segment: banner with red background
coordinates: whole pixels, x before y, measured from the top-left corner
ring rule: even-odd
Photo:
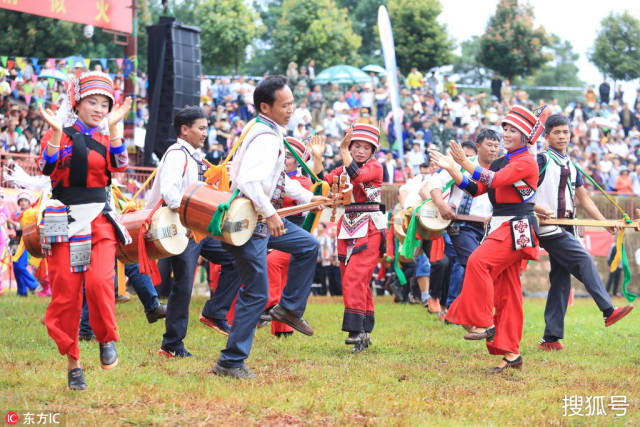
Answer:
[[[63,20],[84,24],[88,24],[98,27],[125,33],[132,33],[133,23],[132,0],[2,0],[0,4],[1,8]]]

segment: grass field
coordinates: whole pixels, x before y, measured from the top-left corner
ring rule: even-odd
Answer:
[[[184,344],[195,356],[184,360],[162,360],[157,354],[165,323],[148,324],[137,299],[116,308],[121,339],[117,347],[120,357],[119,366],[111,371],[101,371],[97,343],[81,343],[82,361],[89,388],[86,392],[69,392],[66,387],[66,365],[40,321],[48,302],[34,296],[20,300],[14,293],[0,296],[0,407],[3,423],[6,412],[62,413],[67,425],[494,425],[640,425],[640,310],[636,310],[619,323],[607,329],[592,299],[577,299],[567,314],[565,352],[546,353],[535,348],[543,330],[544,299],[525,300],[525,325],[521,349],[525,368],[492,377],[485,372],[500,359],[487,353],[483,342],[464,341],[462,328],[444,325],[420,306],[393,304],[389,297],[376,298],[376,327],[372,336],[373,346],[363,353],[353,356],[343,342],[345,335],[341,330],[342,299],[312,297],[305,316],[316,331],[312,338],[297,333],[290,339],[275,339],[266,328],[258,331],[247,366],[259,375],[259,379],[243,383],[209,374],[226,339],[204,327],[196,320],[205,300],[199,297],[192,300],[190,329]],[[629,405],[625,416],[617,417],[609,406],[611,396],[625,396]],[[564,396],[582,398],[573,408],[584,416],[563,416],[572,413],[571,406],[563,404]],[[587,415],[598,396],[602,396],[604,415]]]

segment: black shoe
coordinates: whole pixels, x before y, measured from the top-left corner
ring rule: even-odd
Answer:
[[[353,345],[357,343],[359,341],[360,337],[360,332],[352,332],[354,331],[350,332],[347,338],[345,340],[345,344],[348,345]]]
[[[73,390],[82,391],[87,389],[87,385],[83,375],[83,372],[81,368],[75,368],[68,371],[68,385],[69,389]]]
[[[96,339],[95,335],[93,334],[79,334],[79,341],[91,341]]]
[[[496,334],[496,330],[495,326],[491,326],[493,327],[487,328],[481,332],[471,332],[471,331],[464,335],[464,340],[480,340],[485,339],[489,342],[492,342]]]
[[[291,311],[284,308],[277,304],[272,308],[270,312],[272,319],[284,323],[298,331],[306,335],[311,336],[313,335],[314,331],[308,323],[303,317],[298,317]]]
[[[247,368],[243,366],[235,368],[229,368],[221,366],[218,362],[212,369],[212,371],[215,375],[231,377],[237,379],[254,379],[258,377]]]
[[[99,344],[100,350],[100,355],[101,367],[106,370],[111,369],[116,367],[118,363],[118,356],[116,350],[114,341],[108,342]]]
[[[369,333],[365,333],[363,339],[363,343],[365,347],[366,348],[367,348],[372,345],[371,338],[370,340],[370,335]]]
[[[146,313],[146,316],[149,323],[153,323],[160,319],[165,318],[166,316],[167,308],[166,304],[159,303],[157,307],[155,309],[148,313]]]
[[[505,370],[511,368],[521,370],[523,365],[523,359],[520,354],[516,359],[510,361],[504,357],[503,360],[507,363],[503,366],[498,366],[490,369],[489,372],[491,374],[496,374],[500,373]]]
[[[264,312],[260,315],[259,320],[256,327],[259,329],[264,327],[268,325],[273,319],[270,313],[270,309]]]

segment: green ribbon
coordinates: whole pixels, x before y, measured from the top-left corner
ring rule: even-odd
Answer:
[[[316,175],[308,166],[303,160],[297,153],[289,143],[289,142],[283,139],[284,144],[285,146],[305,172],[309,175],[314,183],[320,182],[321,181]]]
[[[314,183],[320,182],[321,181],[316,175],[296,152],[290,144],[283,137],[283,142],[285,146],[292,155],[296,160],[297,162],[305,171],[311,178]],[[272,127],[263,121],[257,116],[255,121],[266,125],[266,126]]]
[[[394,260],[393,265],[394,271],[401,285],[406,285],[407,281],[405,276],[402,270],[399,265],[399,261],[398,250],[400,243],[394,236]]]
[[[637,295],[632,293],[628,291],[627,287],[631,280],[631,270],[629,266],[624,244],[622,244],[621,248],[622,254],[621,259],[623,267],[623,271],[624,277],[622,289],[623,289],[623,293],[628,302],[632,302],[636,299]]]
[[[218,206],[207,228],[207,229],[212,236],[222,236],[222,222],[224,214],[230,209],[230,205],[240,192],[237,188],[232,194],[228,202],[222,203]]]
[[[423,205],[433,199],[429,198],[422,202],[417,208],[413,210],[411,219],[407,230],[406,235],[404,242],[402,246],[401,254],[403,257],[413,259],[415,251],[418,246],[420,246],[420,239],[416,237],[417,224],[416,213],[419,212]],[[443,188],[442,192],[443,194],[456,182],[452,180]]]
[[[308,212],[307,216],[306,217],[302,226],[303,229],[309,232],[311,232],[311,228],[313,225],[315,221],[315,219],[318,214],[319,213],[312,212]],[[314,195],[322,195],[322,187],[323,186],[319,185],[315,188],[314,193]]]
[[[420,246],[421,239],[416,238],[416,234],[417,224],[416,213],[420,211],[420,210],[424,204],[432,199],[428,199],[424,201],[413,210],[412,215],[400,253],[403,257],[411,259],[414,257],[415,252],[416,248]]]

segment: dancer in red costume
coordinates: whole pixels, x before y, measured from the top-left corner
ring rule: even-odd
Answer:
[[[461,293],[451,306],[445,320],[468,327],[468,332],[464,338],[471,340],[485,339],[489,353],[504,356],[500,364],[489,372],[498,373],[507,368],[521,369],[523,363],[519,348],[523,325],[522,293],[520,278],[521,260],[538,259],[537,221],[533,210],[538,178],[538,167],[535,156],[528,151],[528,144],[534,144],[539,126],[536,116],[526,109],[516,105],[502,121],[503,133],[503,144],[508,154],[493,161],[489,169],[474,165],[465,155],[460,145],[452,140],[451,147],[452,159],[437,152],[432,152],[432,158],[441,167],[449,172],[459,188],[463,189],[473,196],[488,193],[494,211],[483,242],[470,256]],[[469,180],[460,171],[460,165],[472,175],[473,179]]]
[[[353,202],[345,207],[345,213],[339,220],[338,248],[345,308],[343,318],[342,330],[349,332],[344,344],[354,345],[353,352],[359,352],[371,344],[369,335],[374,327],[374,307],[370,285],[371,279],[377,264],[384,251],[385,240],[383,231],[386,227],[386,216],[381,209],[381,188],[383,177],[382,165],[373,157],[379,146],[379,128],[368,124],[357,123],[346,134],[340,146],[340,152],[344,165],[336,168],[323,178],[331,184],[333,178],[341,175],[346,176],[353,185]],[[324,145],[311,143],[314,159],[314,171],[321,176]]]
[[[42,137],[42,153],[38,163],[43,174],[51,176],[52,198],[46,203],[40,228],[43,245],[48,261],[52,292],[52,299],[45,316],[45,324],[60,353],[67,356],[68,386],[74,390],[85,390],[87,386],[79,362],[78,332],[82,306],[84,285],[91,314],[90,323],[100,345],[100,359],[103,370],[116,367],[118,360],[114,342],[119,340],[114,312],[115,299],[113,282],[115,262],[116,237],[128,244],[131,238],[117,221],[109,206],[107,192],[111,179],[111,173],[125,170],[128,164],[128,156],[117,126],[131,108],[131,99],[127,98],[123,104],[114,108],[114,87],[108,74],[94,72],[84,74],[70,84],[68,104],[60,107],[61,114],[74,112],[59,120],[50,109],[39,112],[52,129]],[[109,132],[102,133],[100,126],[105,117]]]

